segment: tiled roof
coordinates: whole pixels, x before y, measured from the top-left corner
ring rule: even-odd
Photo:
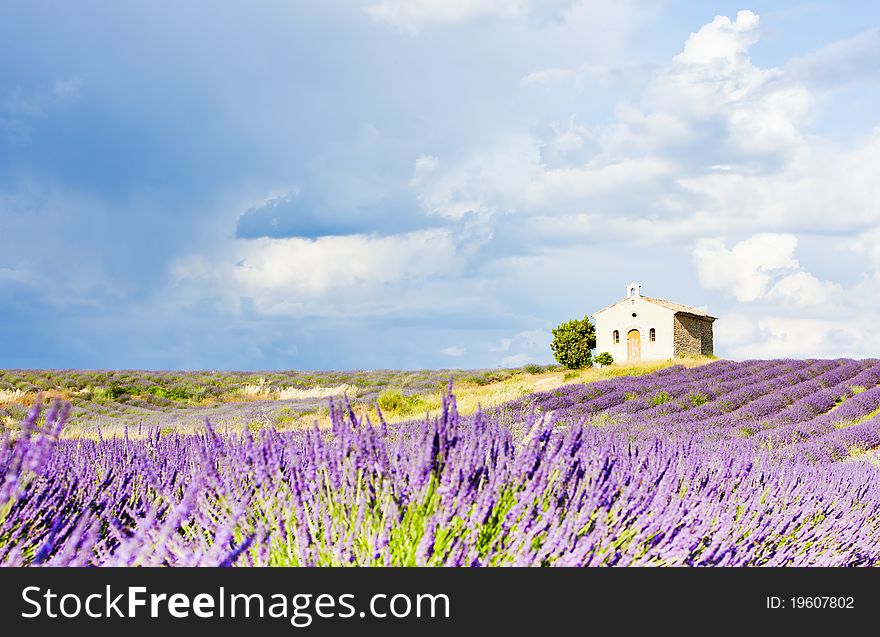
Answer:
[[[666,300],[642,295],[641,298],[655,304],[666,308],[672,310],[677,313],[679,312],[689,314],[700,317],[709,318],[713,319],[718,318],[709,314],[705,311],[694,307]]]
[[[640,298],[660,306],[671,310],[677,313],[683,313],[695,316],[714,320],[717,318],[709,314],[705,311],[694,307],[662,299],[640,295]],[[593,312],[594,315],[611,308],[629,299],[629,296],[614,304]]]

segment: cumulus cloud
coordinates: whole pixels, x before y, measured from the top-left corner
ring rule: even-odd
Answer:
[[[793,304],[805,306],[816,306],[831,303],[842,290],[841,285],[828,281],[822,281],[809,272],[800,271],[786,276],[778,280],[767,293],[767,299],[777,300],[787,304]]]
[[[848,242],[848,248],[852,250],[854,254],[866,259],[873,268],[880,270],[880,225],[866,230],[851,238]]]
[[[736,244],[730,249],[726,248],[724,239],[719,238],[699,240],[693,252],[693,256],[700,284],[707,288],[728,291],[739,301],[753,301],[765,297],[773,275],[797,269],[799,265],[794,256],[797,240],[792,234],[757,234]]]
[[[720,290],[733,296],[737,301],[746,303],[760,300],[781,302],[787,306],[813,306],[830,303],[842,290],[841,286],[831,281],[822,281],[810,273],[802,270],[795,254],[798,241],[794,235],[765,233],[755,235],[734,245],[728,250],[723,239],[716,238],[700,240],[692,252],[700,284],[707,289]]]
[[[758,31],[759,17],[754,13],[747,10],[738,11],[735,21],[726,16],[717,16],[710,22],[688,37],[682,52],[675,56],[674,60],[681,63],[699,65],[721,66],[726,67],[744,66],[749,64],[748,49],[759,40]]]
[[[818,187],[808,187],[806,196],[799,193],[827,167],[828,148],[809,145],[804,134],[815,104],[808,86],[786,78],[783,68],[759,68],[749,59],[748,50],[758,39],[759,16],[745,10],[733,20],[721,16],[690,35],[681,52],[653,72],[639,97],[618,103],[614,122],[587,128],[573,117],[566,123],[550,122],[544,133],[516,134],[454,163],[433,156],[431,170],[414,183],[424,207],[453,218],[475,211],[487,216],[510,212],[548,217],[547,229],[558,225],[560,241],[569,237],[570,217],[591,218],[592,228],[606,230],[625,222],[636,240],[694,239],[714,229],[719,235],[741,227],[744,219],[753,231],[768,230],[803,216],[802,203],[814,210],[837,195],[811,198]],[[561,68],[534,72],[523,79],[524,89],[576,73]],[[850,174],[860,184],[853,192],[874,191],[876,182],[861,169]],[[838,166],[858,164],[851,153],[840,153]],[[863,209],[871,197],[846,195],[859,200],[849,210]]]
[[[751,329],[748,338],[731,338],[723,332],[726,326],[722,325],[720,344],[727,349],[729,356],[739,359],[791,357],[796,358],[810,357],[823,358],[852,357],[856,358],[877,357],[878,351],[872,344],[880,335],[880,331],[868,323],[843,314],[835,318],[817,318],[780,313],[769,315],[744,315]],[[879,318],[876,313],[870,313],[871,320]]]
[[[880,312],[871,298],[879,291],[877,275],[844,284],[822,279],[805,270],[796,258],[797,238],[792,235],[761,234],[739,242],[728,250],[721,240],[705,240],[696,247],[693,254],[701,284],[707,288],[721,290],[737,302],[727,307],[716,327],[717,345],[730,356],[737,358],[871,356],[876,354],[869,344],[880,335]]]
[[[807,122],[813,102],[806,86],[786,80],[781,68],[761,68],[753,64],[748,54],[750,48],[758,39],[759,17],[751,12],[741,11],[734,22],[726,17],[718,17],[689,37],[682,52],[675,56],[671,66],[658,72],[648,89],[641,109],[636,108],[624,121],[638,138],[656,133],[656,129],[673,124],[677,136],[663,143],[667,148],[674,144],[701,143],[712,137],[719,144],[714,159],[712,153],[702,152],[699,160],[708,163],[754,166],[757,161],[769,166],[768,162],[789,159],[804,147],[802,128]],[[642,108],[647,113],[645,125],[640,120]]]
[[[466,348],[458,346],[451,346],[440,349],[440,354],[450,357],[459,357],[463,356],[467,352]]]
[[[186,297],[193,299],[220,296],[228,308],[237,308],[242,298],[247,298],[252,309],[270,315],[301,316],[324,312],[328,314],[383,313],[390,306],[401,306],[400,298],[391,302],[383,296],[383,288],[413,280],[424,280],[436,275],[452,276],[456,273],[457,248],[453,238],[447,231],[435,230],[380,237],[358,235],[334,237],[328,236],[313,240],[299,238],[240,240],[224,248],[222,253],[211,256],[197,255],[178,260],[172,267],[172,274],[178,286],[184,286]]]

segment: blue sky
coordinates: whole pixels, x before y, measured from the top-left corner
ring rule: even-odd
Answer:
[[[267,369],[449,368],[550,362],[550,328],[618,300],[629,280],[641,281],[644,293],[706,307],[716,314],[716,352],[726,357],[880,356],[880,3],[860,2],[660,2],[576,0],[395,0],[267,2],[6,2],[0,12],[0,367],[77,367]]]

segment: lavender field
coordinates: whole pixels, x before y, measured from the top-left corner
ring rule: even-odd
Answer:
[[[446,395],[441,416],[390,424],[379,415],[364,419],[336,398],[330,410],[331,427],[281,432],[271,427],[228,434],[206,422],[200,433],[164,432],[156,426],[109,437],[61,437],[68,405],[33,406],[20,427],[6,429],[0,451],[0,563],[7,565],[170,565],[587,566],[878,565],[880,555],[880,360],[815,360],[719,361],[693,368],[675,366],[641,376],[565,385],[469,415],[459,415],[453,393]]]

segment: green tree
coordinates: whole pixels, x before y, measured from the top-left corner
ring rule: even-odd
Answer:
[[[596,345],[595,327],[586,315],[582,320],[573,320],[563,323],[556,328],[552,330],[553,337],[551,348],[557,361],[564,366],[570,369],[579,369],[591,366],[591,351]]]
[[[597,364],[605,366],[613,364],[614,360],[612,355],[608,352],[602,352],[595,357],[595,361]]]

